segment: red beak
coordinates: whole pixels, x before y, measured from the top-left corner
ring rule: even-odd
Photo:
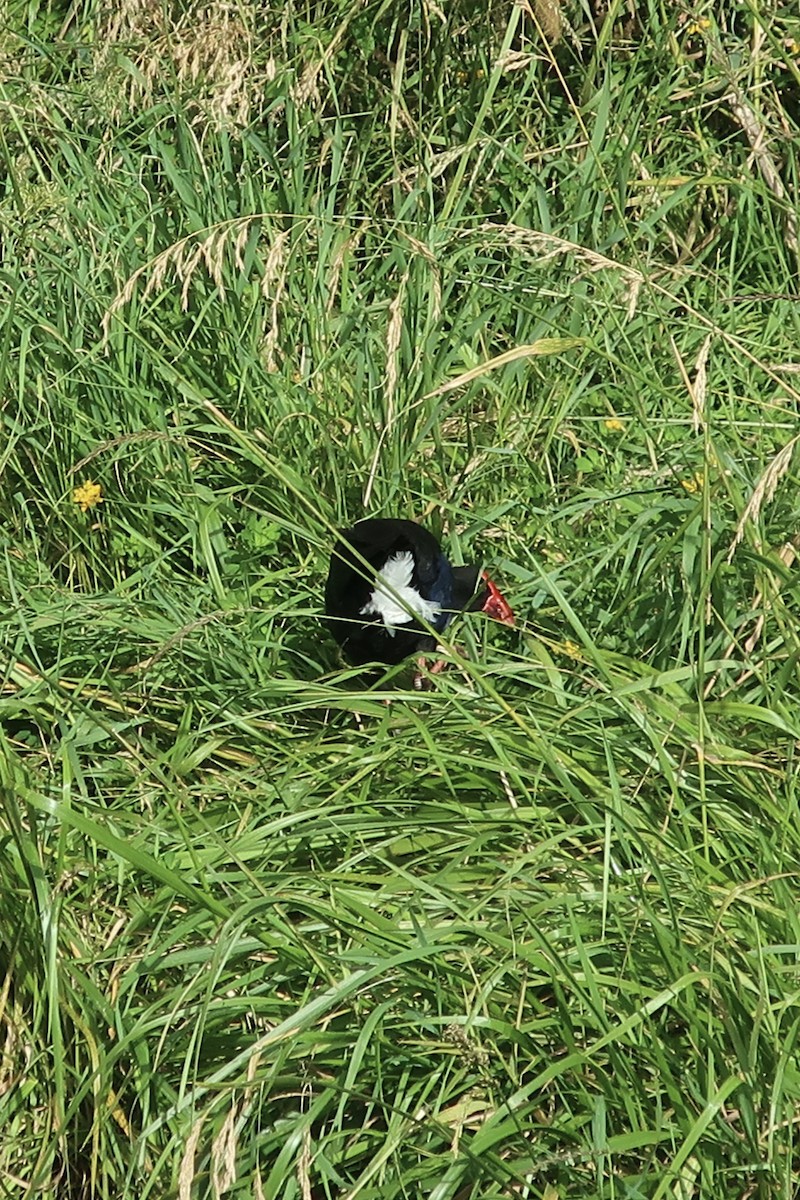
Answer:
[[[483,572],[482,577],[489,594],[483,606],[482,611],[492,618],[509,626],[514,626],[515,622],[513,611],[503,595],[487,573]]]

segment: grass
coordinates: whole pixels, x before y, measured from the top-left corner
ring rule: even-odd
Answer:
[[[0,785],[0,1188],[6,1197],[271,1198],[713,1200],[794,1197],[798,1188],[800,986],[797,563],[797,146],[800,22],[789,5],[690,10],[655,1],[599,12],[574,5],[399,7],[386,3],[185,8],[18,5],[11,0],[2,43],[0,395],[2,399]],[[486,561],[519,615],[515,631],[465,620],[435,691],[417,695],[404,668],[366,679],[341,663],[318,618],[333,529],[368,512],[414,517],[441,534],[455,561]]]

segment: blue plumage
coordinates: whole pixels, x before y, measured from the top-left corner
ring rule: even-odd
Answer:
[[[396,663],[411,655],[433,653],[437,647],[435,634],[444,632],[456,612],[482,610],[510,625],[514,620],[509,607],[492,582],[477,566],[452,567],[434,536],[412,521],[389,518],[367,518],[342,531],[333,550],[325,593],[325,614],[330,630],[346,654],[355,663],[379,662]]]

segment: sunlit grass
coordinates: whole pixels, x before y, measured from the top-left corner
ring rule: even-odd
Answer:
[[[0,1180],[9,1196],[499,1199],[794,1197],[798,1184],[798,928],[796,472],[797,400],[797,16],[788,9],[713,15],[653,4],[589,21],[579,8],[396,10],[386,5],[188,10],[170,26],[146,8],[60,14],[31,5],[13,15],[4,80],[0,381],[3,425],[0,903]],[[455,562],[485,560],[518,613],[513,632],[474,616],[454,628],[449,669],[421,696],[403,668],[365,677],[341,662],[318,617],[333,530],[367,512],[420,519],[441,535]]]

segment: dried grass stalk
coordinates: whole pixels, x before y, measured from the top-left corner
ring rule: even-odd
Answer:
[[[143,284],[141,295],[143,301],[161,292],[172,278],[181,283],[181,308],[187,309],[193,280],[201,267],[211,279],[224,300],[226,267],[241,272],[245,271],[244,250],[252,227],[263,220],[259,213],[225,222],[201,233],[194,233],[170,246],[134,272],[125,283],[105,313],[101,323],[103,340],[107,339],[112,320],[133,298],[139,285]],[[262,289],[275,296],[276,261],[281,260],[287,234],[279,233],[275,237],[265,265]],[[273,305],[273,326],[276,322],[276,301]]]
[[[311,1131],[307,1124],[303,1130],[301,1147],[297,1162],[297,1178],[302,1200],[313,1200],[313,1194],[311,1180],[311,1165],[312,1161],[311,1140]]]
[[[212,1143],[211,1152],[211,1181],[213,1194],[216,1200],[229,1191],[236,1179],[236,1163],[237,1141],[236,1129],[238,1113],[238,1103],[233,1103]]]
[[[369,224],[365,221],[360,227],[342,239],[334,254],[326,281],[327,298],[326,303],[326,311],[329,315],[335,306],[342,269],[347,258],[352,255],[362,238]]]
[[[759,121],[754,110],[736,88],[728,95],[727,100],[733,114],[743,129],[750,145],[753,159],[767,187],[779,201],[785,201],[786,190],[775,161],[767,145],[765,128]],[[790,204],[787,209],[785,220],[785,240],[788,247],[796,252],[800,246],[798,239],[798,216],[794,205]]]
[[[698,354],[695,364],[695,377],[690,389],[693,408],[693,428],[696,433],[701,431],[705,425],[705,403],[707,391],[707,365],[712,339],[710,332],[705,339]]]
[[[406,272],[396,295],[389,305],[389,320],[387,328],[386,345],[386,360],[385,395],[387,416],[387,424],[392,418],[398,375],[398,352],[402,335],[403,321],[403,306],[408,275]]]
[[[503,224],[484,222],[473,230],[466,231],[462,236],[468,238],[491,236],[508,244],[523,248],[536,256],[542,264],[560,257],[571,255],[592,273],[607,270],[616,272],[629,283],[644,284],[645,278],[641,271],[616,261],[588,248],[553,235],[507,223]]]
[[[363,497],[364,508],[368,508],[384,442],[394,424],[396,416],[395,400],[398,377],[399,356],[398,352],[403,329],[403,307],[409,274],[407,270],[403,276],[394,299],[390,303],[386,338],[387,354],[384,394],[385,398],[386,416],[375,451]]]
[[[149,105],[162,88],[162,79],[172,76],[195,93],[189,100],[201,117],[220,127],[235,128],[246,125],[263,92],[265,69],[254,67],[254,49],[260,9],[245,0],[232,6],[227,0],[205,0],[175,11],[155,0],[124,0],[119,4],[108,4],[100,22],[97,49],[97,69],[109,75],[118,93],[131,108]],[[118,71],[115,57],[120,49],[133,64],[136,71]]]
[[[179,1181],[178,1200],[191,1200],[192,1188],[195,1176],[195,1160],[197,1147],[205,1118],[202,1113],[193,1125],[186,1143],[179,1170]]]
[[[289,238],[289,231],[282,231],[275,237],[265,264],[261,289],[263,295],[270,300],[269,327],[265,336],[263,355],[267,369],[273,373],[278,370],[277,353],[280,324],[280,306],[286,283],[286,272],[288,257],[286,249]]]
[[[772,501],[779,483],[789,470],[796,444],[800,439],[800,435],[796,435],[781,450],[767,467],[756,485],[739,521],[732,544],[727,556],[727,562],[730,563],[737,546],[742,541],[747,522],[757,523],[763,506],[768,504]]]
[[[765,123],[756,113],[738,83],[738,72],[715,34],[707,37],[708,48],[715,64],[728,80],[730,89],[725,99],[734,117],[741,126],[750,145],[753,160],[766,186],[781,203],[786,199],[786,190],[775,159],[769,148]],[[798,219],[795,201],[787,205],[785,220],[785,242],[794,253],[800,246],[798,239]],[[755,25],[756,34],[751,50],[753,56],[757,55],[763,33],[757,21]]]
[[[434,254],[426,244],[405,231],[401,231],[402,235],[416,252],[431,266],[431,273],[433,296],[433,305],[432,320],[437,321],[441,313],[442,295],[441,274],[438,262]]]
[[[773,596],[768,598],[765,590],[760,589],[756,592],[752,604],[753,610],[763,608],[751,632],[743,644],[744,656],[750,656],[761,638],[766,618],[766,605],[777,596],[781,587],[781,579],[776,575]],[[783,544],[777,552],[778,559],[787,570],[792,567],[800,551],[800,534]],[[746,668],[726,690],[723,695],[734,693],[755,672]],[[722,671],[717,670],[708,682],[704,691],[704,698],[709,699]],[[723,660],[729,660],[737,647],[737,641],[730,641],[722,656]]]

